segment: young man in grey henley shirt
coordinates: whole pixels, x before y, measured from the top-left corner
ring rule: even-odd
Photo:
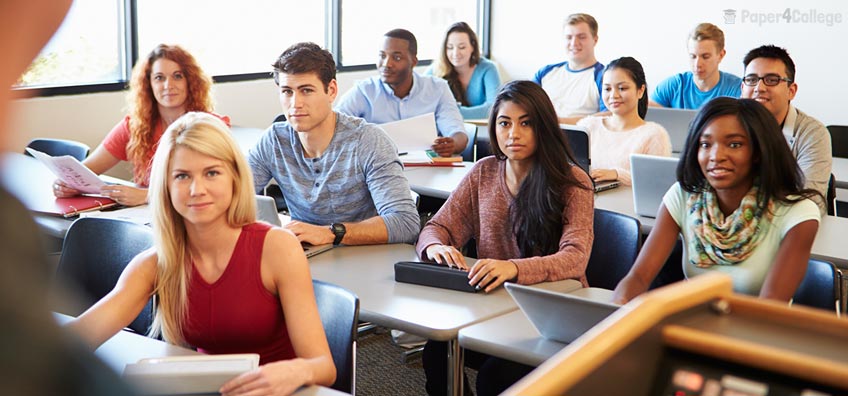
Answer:
[[[362,119],[334,112],[331,106],[338,93],[335,64],[331,54],[314,43],[298,43],[287,49],[274,64],[273,76],[280,90],[280,101],[288,121],[273,123],[247,157],[253,173],[256,193],[260,193],[272,178],[280,185],[293,220],[284,227],[296,234],[301,241],[316,245],[330,243],[350,245],[415,242],[419,231],[419,218],[394,144],[384,131]]]

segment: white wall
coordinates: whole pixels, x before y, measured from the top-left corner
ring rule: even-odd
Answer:
[[[799,90],[794,104],[827,124],[848,124],[848,113],[842,93],[848,91],[848,76],[840,65],[848,64],[848,53],[840,40],[848,37],[848,5],[834,0],[808,0],[801,7],[797,1],[720,1],[712,3],[667,2],[641,2],[618,0],[587,2],[558,2],[547,0],[493,0],[492,58],[499,63],[505,78],[530,78],[540,66],[562,60],[564,56],[561,28],[564,17],[573,12],[588,12],[597,18],[600,24],[597,54],[602,63],[627,54],[643,62],[650,87],[667,76],[687,69],[686,38],[690,29],[700,22],[713,22],[725,30],[728,52],[721,69],[740,75],[742,71],[741,59],[748,50],[762,44],[771,43],[786,47],[796,62]],[[60,137],[79,140],[94,148],[124,114],[124,92],[18,99],[13,108],[13,133],[21,150],[30,139],[36,137]],[[256,81],[216,84],[214,90],[218,112],[230,116],[235,125],[264,128],[279,111],[276,91],[271,79]],[[783,21],[762,24],[742,23],[742,11],[780,13],[793,5],[803,12],[838,13],[842,21],[829,26],[822,24],[788,24]],[[340,93],[346,92],[356,80],[373,75],[372,71],[338,74]],[[724,24],[724,9],[737,9],[737,24]],[[118,177],[129,175],[119,171],[111,173]]]
[[[671,74],[688,70],[686,39],[689,31],[700,22],[713,22],[725,32],[727,54],[720,68],[740,76],[743,72],[742,59],[748,50],[764,44],[773,44],[786,48],[796,63],[796,80],[800,88],[793,104],[827,124],[848,124],[848,114],[843,93],[848,89],[848,76],[843,65],[848,64],[848,55],[844,41],[848,36],[848,3],[831,0],[785,1],[718,1],[712,2],[607,0],[603,1],[495,0],[493,7],[492,36],[492,56],[513,79],[529,79],[543,65],[564,60],[565,52],[562,37],[562,24],[566,15],[576,12],[587,12],[599,21],[599,41],[595,52],[602,64],[621,56],[633,56],[644,65],[650,91],[660,81]],[[742,24],[743,10],[753,13],[782,13],[788,8],[806,13],[813,9],[822,14],[839,14],[842,23],[824,24],[787,23],[782,19],[776,22],[759,24],[750,23],[750,17]],[[725,24],[724,9],[736,9],[736,24]]]

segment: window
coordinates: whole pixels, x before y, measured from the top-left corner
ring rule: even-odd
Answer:
[[[325,47],[325,1],[273,0],[207,0],[203,2],[180,0],[144,0],[137,2],[138,40],[138,57],[143,57],[159,43],[178,44],[193,54],[203,69],[210,75],[224,75],[269,72],[274,61],[288,46],[301,41],[311,41]]]
[[[432,0],[425,2],[410,0],[343,0],[341,12],[341,51],[338,62],[343,66],[364,65],[374,65],[376,61],[383,34],[395,28],[404,28],[413,33],[418,41],[418,60],[433,59],[438,55],[445,31],[453,23],[463,21],[473,27],[477,26],[478,0]]]
[[[122,2],[114,0],[89,0],[74,2],[65,20],[57,32],[28,69],[20,78],[15,87],[48,87],[68,85],[87,85],[119,82],[127,79],[125,32]]]

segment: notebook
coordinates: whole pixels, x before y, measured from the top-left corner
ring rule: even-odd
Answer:
[[[631,164],[631,173],[634,209],[635,213],[641,216],[655,218],[664,195],[676,181],[676,170],[679,158],[665,157],[637,154],[631,154],[630,160]]]
[[[601,301],[571,294],[559,293],[537,288],[506,282],[505,288],[528,319],[544,338],[564,343],[572,342],[615,311],[620,306],[607,301]]]
[[[649,107],[644,121],[650,121],[658,123],[665,128],[669,135],[671,142],[673,152],[678,153],[683,151],[691,122],[697,113],[697,110],[677,109],[654,107]]]
[[[181,356],[147,359],[143,359],[133,364],[126,365],[123,375],[128,381],[139,387],[143,394],[150,395],[214,394],[218,394],[218,389],[229,380],[243,373],[256,369],[259,364],[259,354],[228,354],[226,355],[211,355]]]
[[[560,126],[568,141],[579,167],[580,166],[588,175],[591,167],[591,152],[588,131],[583,127],[574,125],[562,124]],[[595,193],[597,193],[615,188],[620,185],[620,181],[606,181],[594,183],[594,187]]]

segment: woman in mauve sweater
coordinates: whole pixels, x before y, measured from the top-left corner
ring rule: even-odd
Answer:
[[[592,182],[586,173],[576,166],[564,135],[560,130],[554,108],[545,92],[537,84],[527,81],[514,81],[505,85],[498,94],[489,117],[489,132],[495,154],[478,162],[439,211],[422,230],[416,247],[420,258],[468,270],[469,283],[490,292],[506,281],[528,284],[574,278],[586,285],[585,271],[593,240],[593,195]],[[445,343],[429,341],[423,352],[428,394],[443,394],[446,390]],[[472,238],[476,241],[479,259],[469,269],[459,249]],[[478,378],[478,394],[487,394]],[[476,359],[469,353],[466,360],[473,364]]]

